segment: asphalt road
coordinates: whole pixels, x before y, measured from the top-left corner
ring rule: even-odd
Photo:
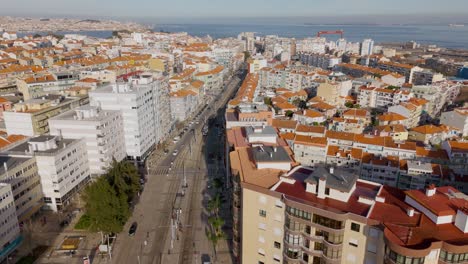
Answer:
[[[181,192],[184,176],[192,181],[195,186],[186,193],[192,197],[184,211],[190,212],[192,206],[201,206],[202,200],[198,195],[200,191],[206,184],[206,179],[199,175],[210,175],[209,166],[206,166],[206,155],[202,155],[203,141],[201,131],[205,121],[211,116],[215,116],[219,108],[224,107],[229,99],[239,86],[243,75],[235,75],[230,81],[226,89],[211,102],[207,102],[209,107],[205,108],[198,117],[199,124],[193,124],[177,143],[169,147],[170,152],[165,156],[155,152],[148,158],[147,163],[148,174],[146,183],[139,202],[135,207],[133,214],[121,233],[117,237],[112,256],[112,263],[121,264],[135,263],[142,264],[153,264],[163,263],[163,257],[169,252],[167,247],[170,228],[170,221],[172,213],[172,207],[177,194]],[[128,229],[133,222],[138,222],[138,227],[134,236],[128,236]],[[189,226],[194,216],[189,215],[184,224]],[[190,243],[192,237],[188,235],[183,238],[183,243]],[[173,150],[178,150],[178,154],[174,157]]]

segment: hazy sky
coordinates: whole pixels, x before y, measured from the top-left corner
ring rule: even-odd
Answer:
[[[372,14],[414,14],[429,13],[433,14],[462,13],[468,14],[468,0],[0,0],[0,15],[33,15],[37,16],[58,15],[99,16],[116,17],[120,16],[135,17],[249,17],[303,16],[322,16]]]

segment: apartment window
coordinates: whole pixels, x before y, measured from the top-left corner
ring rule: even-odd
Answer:
[[[259,250],[258,248],[258,254],[263,255],[261,256],[265,256],[265,251],[264,250],[260,248]]]
[[[355,239],[350,239],[349,241],[349,245],[354,247],[358,247],[358,241]]]
[[[440,260],[445,262],[446,263],[465,263],[465,261],[468,261],[468,253],[462,253],[458,254],[445,251],[446,250],[441,250],[439,258]]]
[[[328,188],[325,188],[325,195],[330,195],[330,188],[326,187]]]
[[[274,243],[274,247],[278,249],[282,248],[281,247],[281,243],[280,243],[276,241]]]
[[[258,261],[258,264],[264,264],[264,262],[262,261]]]
[[[351,223],[351,230],[355,231],[356,232],[360,232],[360,225],[355,223]]]
[[[266,217],[266,211],[261,209],[259,211],[259,216],[264,217]]]

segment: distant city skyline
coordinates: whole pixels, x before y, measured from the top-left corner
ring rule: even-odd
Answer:
[[[119,18],[140,18],[166,20],[171,21],[175,19],[189,19],[202,21],[212,19],[221,20],[225,18],[250,18],[298,17],[313,19],[319,17],[341,18],[343,16],[355,19],[360,18],[370,23],[374,20],[378,24],[382,15],[390,22],[399,22],[400,16],[410,20],[416,15],[421,23],[426,21],[430,24],[434,17],[462,20],[468,13],[468,1],[464,0],[431,1],[417,0],[395,0],[390,3],[383,0],[376,0],[372,1],[366,0],[318,0],[314,1],[304,0],[281,1],[277,0],[257,0],[253,1],[243,0],[232,1],[224,0],[213,1],[207,0],[190,1],[176,0],[171,1],[151,0],[136,0],[132,1],[116,0],[84,0],[80,1],[62,0],[18,0],[4,2],[0,11],[0,15],[29,16],[64,16],[68,15],[81,16]],[[423,17],[424,13],[431,17]],[[454,18],[452,14],[458,14]]]

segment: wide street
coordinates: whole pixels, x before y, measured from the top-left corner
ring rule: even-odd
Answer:
[[[117,239],[112,251],[112,263],[120,264],[135,263],[145,264],[166,263],[200,263],[201,255],[206,254],[211,256],[213,252],[212,247],[205,236],[206,214],[204,208],[210,195],[209,179],[224,171],[223,162],[224,144],[222,126],[215,128],[213,121],[209,129],[209,134],[204,138],[202,134],[202,128],[209,118],[218,116],[217,121],[221,122],[226,103],[238,89],[244,75],[239,74],[234,76],[228,83],[223,92],[211,101],[198,117],[192,118],[193,126],[187,123],[188,130],[176,144],[169,144],[169,153],[165,154],[161,151],[156,151],[148,158],[146,163],[148,172],[146,184],[134,209],[133,215],[129,220],[121,233],[117,235]],[[173,206],[181,208],[179,217],[180,223],[177,229],[171,227],[171,219],[174,215]],[[129,236],[128,232],[130,225],[135,222],[139,225],[134,236]],[[226,243],[226,258],[229,262],[222,261],[220,256],[218,263],[231,263],[229,251]],[[213,153],[218,153],[219,159],[213,160]],[[173,155],[175,150],[179,151],[177,155]],[[206,139],[211,144],[206,144]]]

